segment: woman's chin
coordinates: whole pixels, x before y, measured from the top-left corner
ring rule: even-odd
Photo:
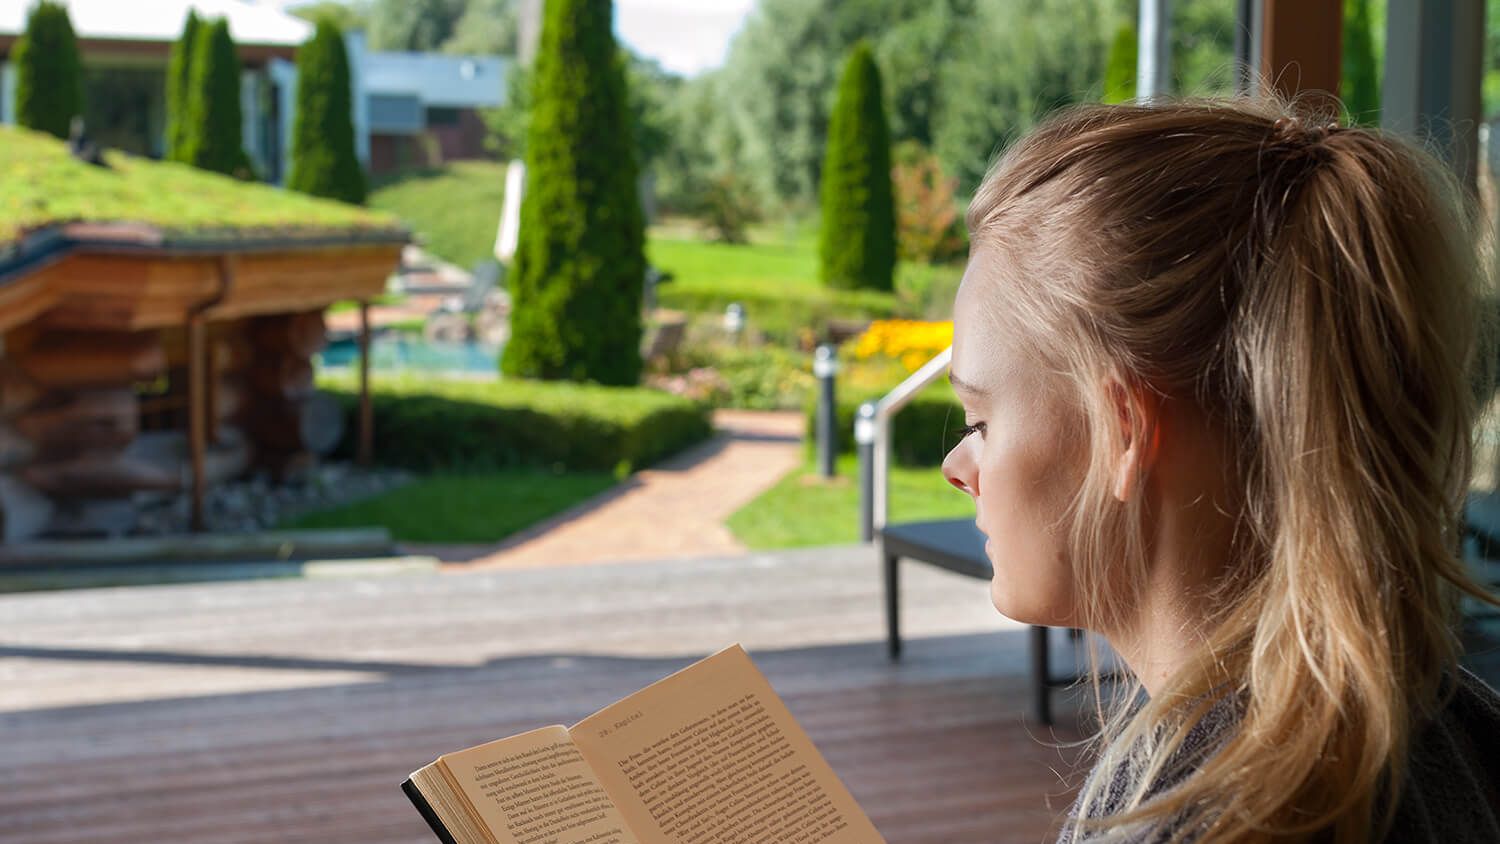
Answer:
[[[990,584],[990,593],[993,606],[1002,616],[1023,624],[1062,627],[1071,626],[1072,612],[1067,600],[1049,600],[1036,589],[1027,589],[1006,576],[1006,572],[996,565]]]

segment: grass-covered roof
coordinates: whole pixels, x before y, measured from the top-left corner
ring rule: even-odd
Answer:
[[[168,240],[300,239],[346,235],[353,239],[374,236],[400,237],[403,230],[394,216],[350,205],[294,193],[263,184],[244,182],[176,163],[154,161],[111,151],[105,154],[106,169],[74,159],[64,143],[46,134],[3,124],[0,128],[0,249],[31,232],[51,226],[75,222],[135,224],[155,228]]]

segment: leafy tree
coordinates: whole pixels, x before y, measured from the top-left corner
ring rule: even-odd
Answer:
[[[1378,126],[1380,110],[1380,80],[1372,32],[1369,0],[1345,0],[1344,7],[1341,97],[1352,122]]]
[[[1111,45],[1106,67],[1103,102],[1108,103],[1123,103],[1135,99],[1138,73],[1138,48],[1139,36],[1135,26],[1128,22],[1120,26]]]
[[[645,272],[644,223],[637,191],[637,172],[627,90],[613,38],[611,0],[551,0],[547,5],[537,58],[526,154],[528,186],[522,204],[520,236],[516,258],[509,274],[512,300],[511,336],[502,355],[501,368],[505,375],[629,385],[639,382],[642,290]]]
[[[366,180],[356,154],[349,66],[342,34],[329,19],[318,20],[314,35],[298,50],[297,65],[299,70],[292,144],[292,163],[287,185],[292,190],[357,204],[365,201]]]
[[[1105,4],[1087,5],[1071,0],[987,0],[978,6],[975,19],[954,43],[950,52],[963,58],[945,65],[942,76],[945,94],[937,123],[934,146],[946,173],[959,179],[959,193],[970,195],[983,176],[993,155],[1033,126],[1047,112],[1070,103],[1099,98],[1108,43],[1123,19],[1123,9]]]
[[[830,122],[821,189],[820,271],[823,284],[833,287],[891,290],[893,285],[896,243],[895,211],[891,179],[891,148],[880,75],[869,43],[860,41],[851,52],[839,85],[837,102]]]
[[[451,54],[516,55],[518,48],[519,18],[516,0],[467,0],[465,8],[454,24],[452,36],[441,45],[442,51]]]
[[[192,57],[201,23],[195,10],[189,9],[182,33],[171,49],[166,82],[166,140],[165,159],[179,161],[185,160],[185,140],[188,123],[188,106],[192,82]]]
[[[367,12],[369,44],[372,50],[395,51],[438,51],[456,32],[457,23],[464,14],[468,4],[465,0],[373,0]]]
[[[287,9],[289,13],[313,23],[326,20],[338,27],[340,31],[360,30],[367,27],[367,4],[362,2],[342,2],[338,0],[319,0],[315,2]]]
[[[50,133],[59,138],[68,137],[71,119],[83,111],[82,69],[74,32],[65,6],[46,0],[42,0],[28,12],[26,27],[14,46],[16,119],[20,125]]]
[[[225,19],[221,18],[199,26],[190,62],[191,70],[186,126],[181,137],[184,161],[202,169],[233,175],[249,176],[249,163],[242,146],[242,117],[240,105],[240,62]]]

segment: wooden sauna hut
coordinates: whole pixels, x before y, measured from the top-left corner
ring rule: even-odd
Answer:
[[[408,235],[394,220],[382,214],[184,167],[108,153],[103,167],[74,159],[60,140],[22,129],[0,125],[0,538],[15,542],[44,534],[128,533],[141,495],[189,494],[195,526],[201,526],[207,486],[260,467],[282,476],[308,464],[344,427],[340,408],[314,390],[312,357],[324,344],[323,310],[337,300],[365,301],[383,292]],[[369,449],[368,367],[361,365],[360,449],[364,459]]]

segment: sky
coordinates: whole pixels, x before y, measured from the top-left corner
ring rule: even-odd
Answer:
[[[753,6],[755,0],[615,0],[616,36],[638,53],[657,60],[665,69],[687,76],[720,66],[725,58],[729,41]],[[267,0],[282,7],[298,5],[308,0]]]

